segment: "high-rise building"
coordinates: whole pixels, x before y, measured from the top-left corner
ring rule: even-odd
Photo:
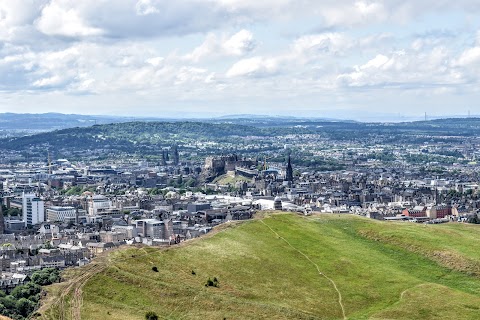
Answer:
[[[22,198],[22,203],[23,219],[26,225],[27,226],[31,226],[40,223],[44,222],[45,220],[44,202],[38,197],[34,194],[27,194],[23,193]]]

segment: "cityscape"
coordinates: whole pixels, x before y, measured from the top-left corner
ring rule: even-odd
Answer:
[[[267,118],[245,125],[243,119],[233,119],[202,123],[178,122],[126,123],[95,125],[94,130],[103,132],[98,144],[75,144],[75,140],[88,140],[89,131],[79,128],[51,131],[34,135],[4,138],[0,162],[0,176],[2,183],[1,247],[2,253],[2,290],[7,293],[28,282],[33,273],[46,269],[62,269],[87,265],[99,255],[124,246],[170,247],[205,235],[220,225],[242,220],[251,220],[259,212],[282,211],[304,216],[323,214],[353,215],[393,223],[400,221],[419,224],[480,224],[479,174],[480,136],[476,133],[480,124],[479,118],[434,120],[400,125],[371,123],[364,125],[321,120],[277,119]],[[154,148],[142,136],[153,134],[161,126],[174,133],[173,142],[165,139]],[[136,129],[134,139],[127,142],[147,151],[141,153],[128,147],[110,137],[111,133],[128,131]],[[329,137],[320,129],[329,125]],[[192,138],[190,134],[199,128],[203,128]],[[233,136],[225,136],[222,131],[231,131]],[[58,139],[59,134],[66,141],[68,146]]]
[[[479,320],[480,307],[480,0],[393,0],[177,0],[0,0],[0,320],[368,320]]]

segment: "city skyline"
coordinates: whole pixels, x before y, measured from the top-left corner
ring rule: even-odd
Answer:
[[[25,112],[34,113],[55,112],[84,114],[165,117],[242,114],[309,116],[367,120],[381,120],[382,115],[398,115],[398,119],[422,118],[424,112],[434,117],[439,116],[478,114],[480,54],[480,22],[475,18],[480,10],[480,4],[474,1],[362,1],[245,1],[227,0],[167,2],[151,0],[129,1],[86,1],[36,0],[32,1],[0,1],[0,112]]]

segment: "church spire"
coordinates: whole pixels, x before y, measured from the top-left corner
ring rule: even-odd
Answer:
[[[286,171],[286,181],[293,182],[293,171],[291,163],[291,158],[289,154],[288,159],[288,161]]]

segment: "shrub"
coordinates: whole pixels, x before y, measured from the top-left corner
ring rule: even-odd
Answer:
[[[15,306],[19,314],[25,317],[27,316],[35,310],[36,304],[33,302],[25,298],[21,298],[16,302],[16,306]]]
[[[153,270],[151,271],[158,272],[158,268],[155,266],[153,266],[152,269]]]
[[[219,287],[219,282],[217,278],[215,276],[214,279],[208,278],[208,279],[205,284],[206,287]]]
[[[145,319],[148,320],[158,320],[158,316],[155,312],[151,311],[150,311],[145,314]]]
[[[59,271],[57,269],[53,268],[47,268],[42,270],[34,272],[31,277],[31,281],[36,284],[44,286],[45,285],[49,285],[56,282],[60,279]]]

